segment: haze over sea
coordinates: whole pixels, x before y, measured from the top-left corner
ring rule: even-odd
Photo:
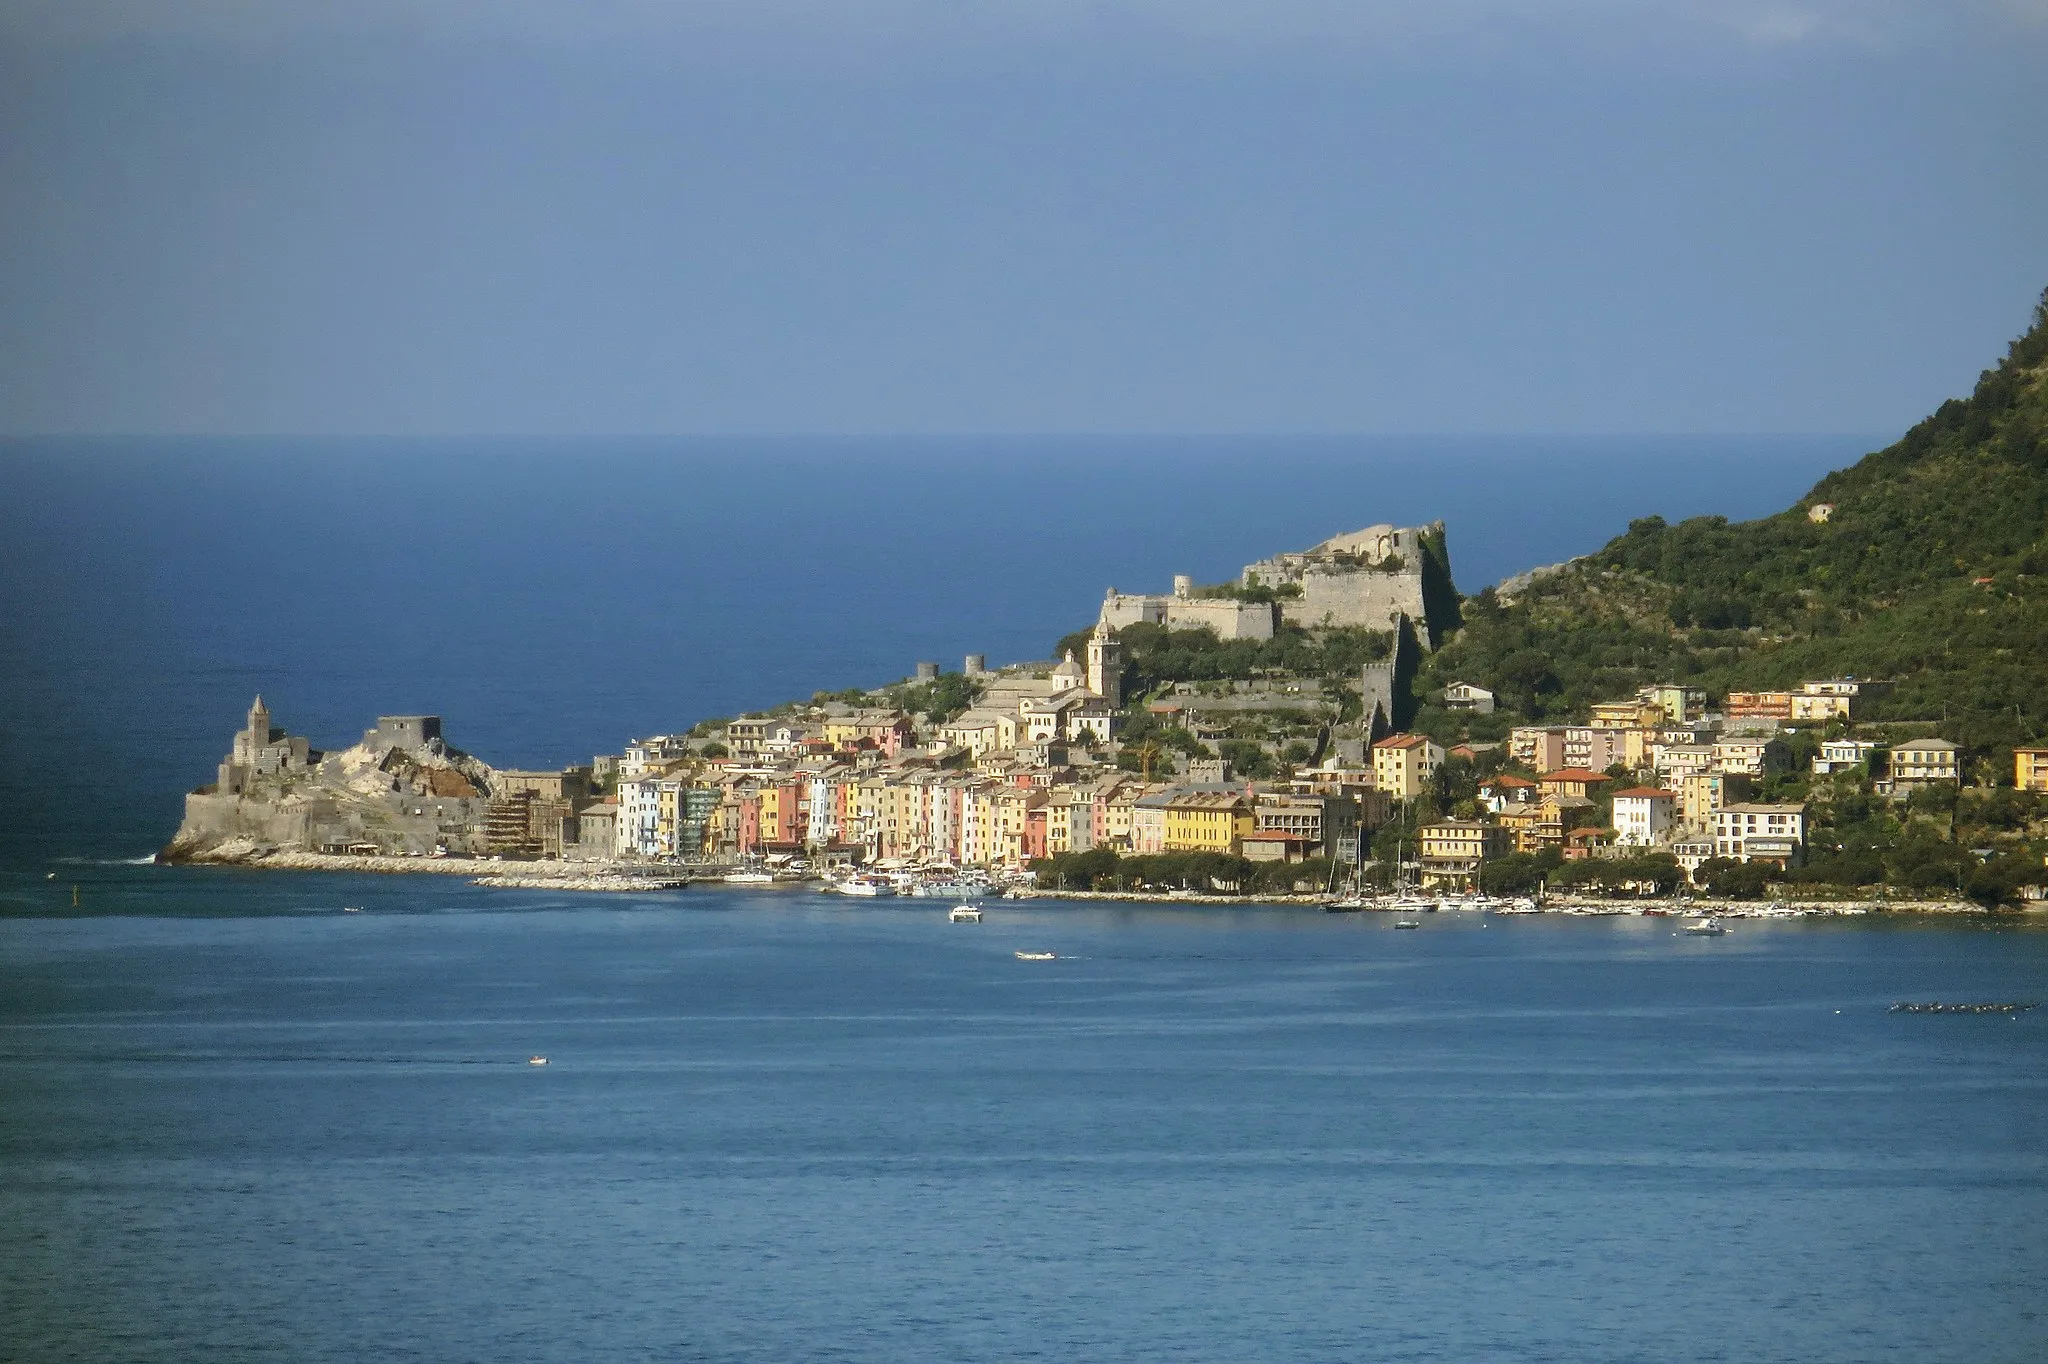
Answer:
[[[0,444],[0,1299],[0,1357],[12,1360],[794,1360],[2027,1361],[2048,1357],[2048,1017],[1890,1015],[1894,999],[2032,999],[2048,992],[2048,935],[2028,917],[1743,923],[1723,939],[1679,937],[1668,920],[1429,915],[1420,932],[1312,909],[992,904],[981,926],[947,925],[940,901],[853,903],[798,891],[609,896],[477,889],[451,877],[314,875],[132,865],[175,827],[181,792],[208,778],[254,691],[317,746],[347,743],[378,711],[437,711],[453,741],[503,765],[563,764],[711,714],[903,675],[918,658],[1032,658],[1091,617],[1103,589],[1224,578],[1252,557],[1374,522],[1445,518],[1461,587],[1594,548],[1637,514],[1766,513],[1882,439],[1265,441],[1193,440]]]

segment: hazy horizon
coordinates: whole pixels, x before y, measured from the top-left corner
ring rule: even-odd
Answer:
[[[32,1],[0,11],[0,428],[26,434],[558,435],[1321,434],[1804,434],[1903,430],[1994,362],[2048,281],[2048,169],[2033,132],[2048,123],[2048,5],[1917,0],[1571,0],[996,3],[968,8],[909,0],[598,0],[577,6],[438,0],[201,0],[173,8],[130,0]]]

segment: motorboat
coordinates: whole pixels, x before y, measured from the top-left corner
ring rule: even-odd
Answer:
[[[527,1064],[534,1067],[542,1067],[549,1065],[549,1058],[544,1055],[539,1054],[535,1054],[528,1057]]]
[[[948,918],[950,923],[980,923],[984,916],[979,906],[963,903],[953,906],[949,912]]]
[[[1326,902],[1324,906],[1327,913],[1350,913],[1359,912],[1371,907],[1372,902],[1364,897],[1356,895],[1349,895]]]
[[[1682,933],[1689,936],[1721,936],[1726,934],[1728,930],[1717,918],[1707,917],[1687,924],[1682,928]]]
[[[1057,954],[1050,951],[1031,951],[1017,950],[1014,954],[1018,961],[1048,961],[1057,959]]]
[[[1412,919],[1399,919],[1394,922],[1393,928],[1397,930],[1416,930],[1420,928],[1419,922]]]
[[[362,907],[360,906],[343,906],[342,913],[362,913]]]
[[[1404,893],[1393,900],[1389,908],[1397,912],[1420,913],[1435,913],[1441,908],[1438,900],[1409,893]]]
[[[773,874],[762,869],[742,869],[727,874],[723,879],[726,884],[739,885],[772,885],[775,881]]]
[[[838,894],[862,898],[874,898],[896,894],[885,882],[869,877],[853,877],[837,883],[831,887]]]

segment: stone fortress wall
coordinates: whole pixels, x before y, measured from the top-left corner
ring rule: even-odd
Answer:
[[[1108,589],[1098,621],[1114,631],[1136,623],[1160,625],[1173,629],[1212,628],[1220,639],[1272,639],[1275,629],[1274,609],[1270,604],[1245,602],[1224,598],[1197,598],[1192,596],[1193,584],[1189,575],[1176,575],[1172,595],[1127,594]]]
[[[1444,523],[1405,527],[1381,524],[1333,537],[1306,551],[1280,554],[1246,566],[1240,580],[1243,586],[1298,587],[1301,595],[1280,600],[1284,620],[1303,626],[1344,626],[1397,631],[1404,619],[1415,623],[1427,648],[1447,623],[1434,618],[1430,577],[1437,574],[1446,592],[1450,589]]]

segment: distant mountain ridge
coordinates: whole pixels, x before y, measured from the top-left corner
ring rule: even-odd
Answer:
[[[1688,681],[1718,690],[1773,686],[1834,674],[1894,678],[1900,685],[1869,718],[1931,720],[1948,737],[1985,752],[2048,734],[2048,455],[2048,292],[2044,292],[2029,328],[1965,398],[1949,400],[1894,444],[1824,478],[1791,508],[1756,521],[1643,519],[1596,552],[1466,599],[1463,629],[1431,659],[1420,685],[1434,689],[1460,679],[1496,690],[1505,713],[1537,719],[1561,716],[1653,681]]]

